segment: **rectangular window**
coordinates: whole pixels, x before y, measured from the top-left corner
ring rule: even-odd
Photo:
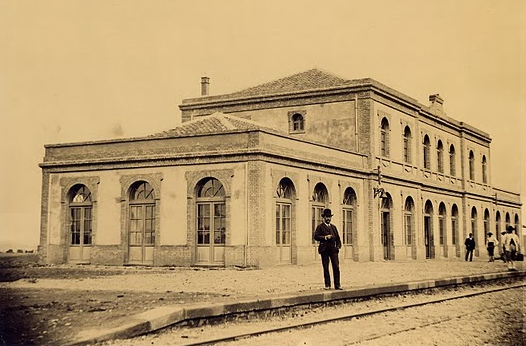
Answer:
[[[276,206],[276,245],[290,245],[291,241],[291,205],[287,204],[277,203]]]
[[[81,224],[81,208],[71,208],[71,245],[80,245]]]
[[[445,232],[446,223],[445,225],[445,219],[442,215],[440,218],[439,216],[439,244],[444,246]]]
[[[412,215],[410,214],[406,214],[404,219],[405,221],[404,229],[405,233],[404,237],[405,241],[405,245],[409,245],[408,246],[412,244]]]
[[[198,240],[198,244],[210,244],[210,221],[211,213],[209,204],[198,204],[198,228],[197,232]]]
[[[316,228],[322,221],[322,214],[324,207],[320,206],[313,206],[312,209],[312,244],[314,244],[317,242],[314,238],[314,233],[316,229]]]
[[[403,142],[404,148],[404,162],[407,163],[411,163],[409,147],[409,140],[406,136],[404,139],[404,144]]]
[[[457,220],[456,218],[452,218],[451,220],[452,232],[452,245],[456,245],[457,243]]]
[[[441,150],[439,150],[437,154],[438,154],[438,172],[440,173],[444,173],[443,160],[443,154]]]
[[[452,176],[456,176],[455,156],[454,154],[455,153],[450,153],[450,175]]]
[[[424,148],[424,168],[427,169],[431,169],[430,154],[430,149],[428,145],[427,144]]]
[[[353,245],[353,211],[349,209],[343,209],[343,243],[346,245]]]

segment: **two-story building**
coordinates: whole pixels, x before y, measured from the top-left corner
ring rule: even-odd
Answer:
[[[202,96],[181,102],[182,124],[165,132],[145,137],[76,143],[47,145],[43,164],[41,240],[39,250],[43,263],[130,264],[164,266],[216,265],[259,266],[309,263],[319,260],[312,234],[324,207],[331,208],[343,241],[342,258],[355,261],[416,260],[461,257],[464,250],[463,242],[468,233],[474,233],[477,243],[476,256],[485,257],[484,239],[488,231],[499,234],[509,224],[520,231],[520,194],[494,188],[490,181],[490,135],[449,117],[443,111],[443,99],[438,95],[431,95],[427,106],[372,79],[348,80],[315,69],[231,94],[208,96],[209,78],[202,78]]]

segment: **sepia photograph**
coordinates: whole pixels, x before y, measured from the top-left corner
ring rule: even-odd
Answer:
[[[526,345],[526,218],[526,0],[370,0],[197,1],[175,0],[0,0],[0,346],[147,346],[233,345],[242,346],[351,346],[405,346]]]

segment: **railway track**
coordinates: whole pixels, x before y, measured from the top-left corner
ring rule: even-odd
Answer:
[[[238,331],[233,327],[231,333],[218,333],[218,336],[205,337],[201,336],[198,340],[188,340],[176,343],[177,346],[189,346],[221,344],[255,337],[267,334],[283,332],[324,325],[335,322],[363,318],[363,317],[379,315],[391,312],[398,311],[451,301],[485,295],[508,290],[520,289],[526,286],[525,282],[522,280],[517,283],[496,287],[484,288],[474,292],[469,290],[465,292],[438,297],[431,297],[417,302],[401,303],[386,307],[374,308],[354,313],[349,313],[333,314],[329,317],[317,318],[304,321],[288,323],[284,322],[278,326],[266,326],[264,325],[247,330]],[[356,341],[345,342],[340,345],[354,345],[363,342],[385,337],[396,334],[440,324],[452,321],[473,314],[480,313],[487,310],[487,306],[474,311],[464,312],[460,314],[454,314],[438,319],[405,328],[399,328],[394,331],[376,334]],[[190,338],[183,335],[183,339]]]

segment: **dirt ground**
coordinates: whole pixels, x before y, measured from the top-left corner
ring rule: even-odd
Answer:
[[[147,292],[124,290],[79,290],[39,288],[10,288],[0,287],[0,345],[59,345],[72,340],[79,330],[103,326],[107,328],[118,325],[130,315],[161,306],[200,301],[200,293],[167,291],[161,292]],[[24,281],[37,283],[41,279],[62,279],[78,281],[105,276],[119,276],[136,275],[138,271],[145,275],[158,273],[158,270],[143,268],[100,268],[88,266],[65,267],[57,266],[38,266],[37,256],[33,254],[13,255],[0,254],[0,282]]]
[[[131,315],[167,305],[184,306],[194,303],[207,303],[227,302],[303,292],[323,291],[323,278],[320,264],[269,267],[264,269],[249,268],[144,267],[81,265],[38,265],[36,254],[0,254],[0,345],[61,345],[76,338],[79,332],[93,329],[112,328],[126,323]],[[490,262],[482,258],[469,263],[457,257],[449,260],[366,262],[341,262],[343,289],[398,283],[499,272],[507,272],[506,266],[502,261]],[[517,262],[518,270],[524,270],[524,262]]]

